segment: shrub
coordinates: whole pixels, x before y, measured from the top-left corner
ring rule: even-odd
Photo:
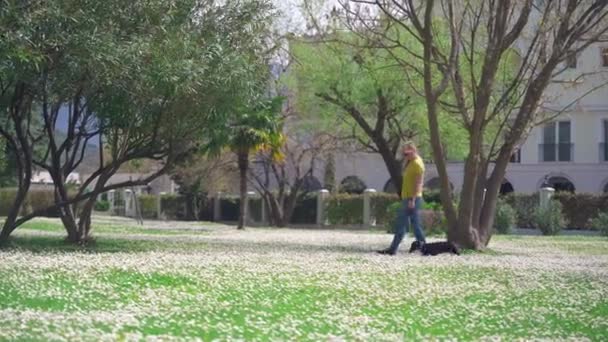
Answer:
[[[212,221],[214,217],[213,218],[214,204],[214,199],[210,197],[206,196],[201,196],[197,199],[199,199],[199,219],[203,221]],[[260,217],[261,215],[261,206],[260,208]]]
[[[608,212],[604,212],[599,214],[598,215],[598,216],[590,221],[590,225],[595,229],[599,230],[602,235],[604,236],[608,236]]]
[[[497,204],[494,222],[494,227],[497,232],[501,234],[509,234],[514,227],[516,222],[516,211],[504,200],[499,198]]]
[[[30,189],[22,206],[20,214],[23,215],[31,213],[34,211],[47,208],[54,204],[54,195],[53,190],[48,189]],[[0,189],[0,216],[7,216],[11,206],[12,206],[18,189],[12,188]],[[53,217],[58,217],[59,213],[57,209],[53,210],[47,210],[40,216]]]
[[[522,228],[533,228],[534,226],[533,218],[534,214],[534,210],[538,205],[539,201],[539,197],[538,193],[530,194],[526,194],[512,193],[502,197],[504,201],[514,209],[516,215],[516,220],[515,225]]]
[[[100,212],[105,212],[109,211],[110,207],[110,203],[106,200],[100,200],[95,203],[95,205],[94,210]]]
[[[163,215],[168,219],[173,220],[180,220],[185,218],[185,200],[182,196],[174,195],[162,195],[161,200],[161,206]]]
[[[221,197],[220,203],[221,221],[229,221],[233,222],[238,221],[239,217],[240,209],[240,198],[235,196],[236,197]]]
[[[143,218],[150,219],[154,219],[158,217],[157,210],[157,200],[156,196],[152,195],[138,195],[141,213]]]
[[[345,225],[356,224],[363,224],[363,195],[338,194],[329,197],[326,209],[326,216],[328,219],[330,224],[341,224]]]
[[[440,194],[440,190],[425,190],[423,193],[423,197],[424,203],[428,203],[429,204],[434,203],[441,204]]]
[[[395,202],[391,204],[386,208],[386,215],[385,213],[386,220],[384,225],[388,233],[394,233],[394,226],[395,226],[398,213],[402,206],[401,202]]]
[[[308,193],[301,198],[297,200],[294,209],[292,216],[289,223],[302,224],[316,224],[317,199],[317,195],[314,193]]]
[[[6,188],[4,189],[0,189],[0,216],[4,217],[8,215],[9,211],[13,204],[14,199],[16,194],[16,190],[14,189],[10,189]]]
[[[389,220],[389,207],[395,203],[399,204],[399,198],[396,194],[384,193],[376,193],[371,197],[371,201],[370,205],[372,214],[375,219],[377,226],[382,226],[387,224],[387,220]]]
[[[421,216],[422,225],[424,232],[426,236],[440,235],[444,235],[447,231],[447,220],[445,216],[441,210],[422,210],[420,214]]]
[[[563,213],[569,223],[570,227],[577,229],[583,229],[596,228],[590,225],[590,219],[597,217],[600,212],[608,212],[608,195],[600,195],[581,193],[559,192],[555,194],[554,199],[562,203]]]
[[[555,235],[559,234],[562,229],[566,226],[566,221],[563,216],[562,211],[562,205],[559,201],[555,200],[551,200],[546,207],[537,207],[534,211],[533,218],[534,226],[539,229],[545,235]]]
[[[430,210],[424,209],[420,211],[420,218],[422,227],[425,235],[429,236],[434,235],[443,235],[447,230],[447,222],[441,210]],[[387,209],[387,220],[384,226],[388,233],[394,233],[394,228],[399,211],[402,210],[402,203],[396,202],[390,205]],[[413,227],[410,227],[409,233],[413,235]]]

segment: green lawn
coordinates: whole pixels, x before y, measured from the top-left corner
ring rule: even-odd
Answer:
[[[375,256],[373,250],[386,246],[392,237],[385,234],[365,232],[251,229],[240,233],[227,226],[174,223],[177,229],[168,229],[167,224],[147,223],[144,228],[125,221],[95,221],[96,243],[86,248],[64,245],[59,221],[40,219],[17,231],[9,246],[0,251],[0,340],[54,341],[63,340],[143,340],[156,337],[162,340],[332,340],[426,340],[430,338],[467,340],[476,339],[573,339],[608,340],[608,239],[599,237],[495,237],[487,252],[452,256],[425,257],[403,253],[395,257]]]

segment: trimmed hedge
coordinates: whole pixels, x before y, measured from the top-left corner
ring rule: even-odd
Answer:
[[[249,209],[249,213],[248,213],[250,217],[253,222],[261,222],[262,216],[262,201],[264,201],[260,198],[250,198],[248,201],[249,206],[248,211]]]
[[[591,225],[590,220],[596,217],[603,212],[608,212],[608,195],[604,194],[600,195],[581,193],[557,192],[553,198],[561,203],[564,217],[568,223],[568,228],[573,229],[596,229]],[[534,224],[533,220],[535,208],[539,205],[539,193],[532,194],[511,194],[504,196],[504,200],[515,209],[517,216],[517,226],[523,228],[534,228]]]
[[[434,210],[424,209],[420,211],[421,225],[426,236],[439,235],[445,235],[447,228],[447,223],[442,211]],[[384,226],[388,233],[394,233],[394,226],[399,210],[402,210],[402,205],[396,202],[387,207],[389,221]],[[413,226],[412,228],[411,226],[408,233],[412,236],[414,236]]]
[[[290,223],[299,224],[316,224],[317,200],[317,193],[309,193],[302,199],[297,201],[291,218]]]
[[[100,212],[108,212],[110,208],[110,203],[106,200],[100,200],[95,203],[94,210]]]
[[[326,212],[326,216],[330,224],[352,225],[357,224],[363,224],[363,195],[337,194],[329,197],[327,201]]]
[[[364,195],[338,194],[329,197],[326,212],[330,224],[346,225],[363,223],[363,207]],[[371,214],[375,217],[377,226],[391,227],[394,221],[397,208],[400,208],[400,200],[397,195],[388,193],[376,193],[370,197]],[[439,234],[445,232],[445,224],[438,199],[438,194],[432,193],[429,196],[429,202],[424,201],[423,209],[421,214],[425,230],[430,234]]]
[[[596,218],[592,219],[591,224],[594,228],[600,231],[601,235],[606,236],[608,237],[608,212],[604,213],[600,213]]]
[[[26,215],[35,211],[46,208],[53,205],[55,203],[53,190],[39,189],[31,189],[28,193],[22,207],[20,214],[22,215]],[[5,189],[0,189],[0,216],[7,216],[15,198],[17,191],[15,188],[7,188]],[[59,217],[59,211],[57,210],[48,210],[41,216],[46,217]]]
[[[240,197],[224,197],[220,199],[221,221],[238,221],[240,208]]]
[[[184,220],[186,215],[185,210],[185,199],[183,196],[173,195],[162,195],[161,200],[161,206],[163,215],[169,220]]]
[[[574,229],[589,229],[596,228],[591,226],[591,220],[596,217],[602,212],[608,212],[608,195],[598,195],[583,193],[559,192],[555,194],[554,199],[562,203],[562,212],[565,218],[568,223],[568,227]]]
[[[383,226],[390,223],[392,219],[389,208],[396,203],[400,203],[399,198],[396,194],[384,193],[377,193],[371,197],[371,211],[373,216],[375,217],[377,226]],[[361,197],[361,202],[363,199]],[[363,214],[361,211],[361,215]]]
[[[156,219],[158,215],[157,214],[157,197],[153,195],[138,195],[139,203],[142,216],[145,219]]]

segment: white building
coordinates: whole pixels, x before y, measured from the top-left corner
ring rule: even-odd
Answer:
[[[32,175],[31,180],[32,185],[52,185],[53,183],[52,177],[48,171],[35,171]],[[72,184],[80,184],[80,175],[76,172],[71,172],[68,176],[65,183]]]
[[[556,189],[571,189],[577,192],[596,193],[608,192],[608,87],[603,87],[608,81],[608,40],[592,45],[570,62],[570,68],[546,90],[546,107],[558,111],[568,108],[553,121],[535,128],[513,157],[506,173],[504,191],[513,190],[517,192],[528,193],[537,191],[546,178]],[[336,156],[336,179],[338,183],[347,176],[356,175],[366,183],[367,187],[385,191],[390,178],[380,155],[371,154],[357,154]],[[449,163],[448,170],[451,182],[457,191],[461,189],[463,177],[463,163]],[[427,164],[426,187],[434,187],[436,183],[437,173],[432,164]]]

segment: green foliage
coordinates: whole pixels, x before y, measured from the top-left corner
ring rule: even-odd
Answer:
[[[37,189],[33,189],[28,192],[26,199],[21,209],[20,215],[25,215],[51,206],[55,203],[53,190]],[[0,216],[7,216],[12,206],[18,190],[14,188],[5,188],[0,190]],[[54,210],[47,210],[40,216],[53,217],[58,217],[58,209]]]
[[[440,207],[435,206],[434,209],[424,209],[420,211],[421,224],[425,235],[429,236],[440,235],[444,235],[447,230],[447,222],[442,211],[436,209]],[[399,211],[404,209],[402,202],[396,202],[387,207],[387,220],[384,226],[388,233],[394,233],[394,229]],[[413,227],[410,227],[410,233],[413,234]]]
[[[78,108],[92,120],[72,122],[66,135],[97,136],[97,129],[102,133],[105,156],[104,166],[112,169],[128,162],[138,166],[144,158],[169,167],[176,158],[202,146],[210,135],[208,131],[218,127],[228,127],[227,118],[239,108],[253,108],[251,99],[257,100],[266,89],[269,73],[267,64],[272,50],[268,48],[274,13],[271,2],[264,0],[251,0],[219,3],[194,0],[133,0],[81,1],[60,0],[56,1],[39,1],[23,4],[13,1],[1,1],[0,8],[0,75],[2,89],[0,100],[0,116],[5,115],[11,100],[30,110],[19,116],[29,116],[24,121],[28,126],[47,113],[42,108],[48,108],[55,113],[62,107]],[[50,119],[48,130],[33,129],[25,136],[36,136],[41,132],[54,131],[56,119]],[[79,155],[70,141],[66,146],[65,156]],[[42,136],[38,144],[47,148],[50,137]],[[4,130],[10,132],[12,127],[2,120]],[[109,166],[110,161],[119,164]]]
[[[420,214],[422,223],[423,230],[427,236],[445,236],[447,229],[447,220],[444,215],[442,211],[434,209],[432,210],[422,210]]]
[[[423,199],[425,204],[432,203],[442,204],[441,203],[440,194],[440,190],[425,190],[423,193]]]
[[[562,205],[563,213],[571,229],[595,229],[590,223],[590,219],[596,217],[599,213],[608,211],[608,196],[604,194],[597,195],[593,194],[560,192],[554,195],[553,199],[559,201]],[[516,210],[517,226],[524,228],[529,228],[534,227],[533,220],[534,209],[538,206],[539,201],[539,197],[538,193],[530,194],[523,194],[514,193],[504,196],[504,200]]]
[[[562,229],[564,229],[567,223],[562,214],[562,204],[558,201],[551,199],[546,207],[537,206],[535,210],[534,209],[533,220],[534,226],[540,230],[545,235],[556,235],[560,233]]]
[[[376,221],[377,226],[387,226],[389,220],[392,219],[390,207],[392,207],[395,203],[399,205],[399,198],[396,194],[386,193],[375,193],[371,198],[371,211]]]
[[[144,195],[146,194],[138,196],[142,217],[146,219],[154,219],[158,217],[157,210],[157,196],[151,195]]]
[[[110,203],[108,201],[104,200],[100,200],[95,203],[94,210],[100,212],[105,212],[109,211],[110,207]]]
[[[516,220],[516,211],[503,199],[499,198],[497,204],[494,222],[494,227],[497,232],[501,234],[509,234],[515,226]]]
[[[608,212],[608,194],[598,194],[559,192],[554,195],[554,199],[559,201],[562,205],[564,215],[567,219],[571,228],[576,229],[590,229],[596,227],[590,226],[590,219],[595,217],[602,212]]]
[[[327,201],[326,214],[330,224],[335,225],[348,225],[363,224],[363,195],[337,194],[329,197]]]
[[[608,214],[607,212],[603,212],[598,214],[598,216],[590,221],[590,225],[595,229],[599,230],[602,235],[604,236],[608,236]]]
[[[382,49],[367,49],[359,46],[365,46],[367,42],[353,34],[345,33],[336,33],[331,42],[324,42],[303,38],[290,40],[290,50],[295,61],[291,68],[292,72],[284,79],[285,83],[298,94],[295,105],[303,117],[301,124],[316,130],[330,130],[333,134],[348,136],[353,135],[367,144],[373,144],[373,140],[370,136],[344,107],[356,108],[368,125],[373,128],[377,120],[380,106],[379,95],[383,98],[393,118],[385,128],[390,141],[409,139],[419,136],[428,136],[428,125],[425,114],[424,98],[419,95],[407,85],[422,89],[422,79],[414,74],[406,76],[399,65],[392,60],[392,54],[402,55],[404,52],[399,49],[389,52]],[[453,116],[442,113],[440,121],[442,135],[446,141],[448,159],[462,160],[465,155],[467,148],[465,131]],[[420,51],[421,46],[406,34],[400,34],[401,43],[414,51]],[[424,155],[432,155],[427,139],[418,139],[419,148]],[[338,101],[328,101],[323,95],[332,97]]]
[[[507,195],[503,196],[504,202],[508,204],[515,210],[516,214],[516,225],[521,228],[530,228],[534,227],[533,218],[535,209],[538,205],[539,201],[539,197],[538,193],[530,194],[512,193]]]
[[[4,188],[5,189],[0,189],[0,216],[3,217],[7,216],[11,207],[12,207],[16,194],[16,189]]]
[[[237,221],[239,217],[240,205],[240,197],[222,197],[220,202],[220,206],[221,216],[220,220],[225,221],[233,221],[231,222]]]
[[[317,193],[308,193],[297,200],[292,217],[291,218],[290,223],[299,224],[316,224],[317,200]]]
[[[177,220],[185,218],[185,199],[183,196],[173,195],[161,195],[161,211],[164,216],[165,217],[170,220]]]
[[[355,176],[348,176],[342,180],[339,188],[339,192],[343,193],[354,194],[362,194],[367,186],[359,177]]]
[[[394,233],[394,228],[396,224],[398,213],[400,209],[401,211],[402,203],[400,202],[394,202],[389,205],[386,209],[386,219],[384,225],[385,228],[388,233]]]

